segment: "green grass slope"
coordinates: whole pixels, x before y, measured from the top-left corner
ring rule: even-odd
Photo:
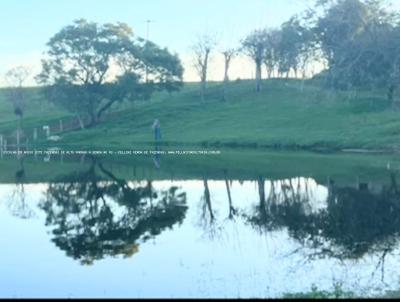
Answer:
[[[397,150],[400,146],[400,113],[392,110],[383,93],[350,92],[333,92],[319,87],[308,81],[303,87],[302,81],[290,80],[271,80],[264,82],[262,93],[255,93],[253,81],[235,81],[230,84],[227,103],[221,101],[222,85],[213,82],[209,85],[206,102],[201,103],[197,84],[186,84],[182,92],[171,94],[162,93],[155,95],[150,102],[139,102],[131,106],[120,105],[112,109],[117,112],[95,127],[81,131],[63,133],[62,145],[73,147],[131,148],[136,145],[151,142],[153,138],[151,126],[154,119],[158,118],[161,123],[164,142],[173,145],[190,145],[220,147],[267,147],[342,148],[357,148]],[[36,107],[31,113],[27,112],[24,124],[28,128],[69,114],[49,106],[41,111]],[[0,113],[0,129],[15,125],[15,118],[5,113]],[[5,101],[0,97],[0,103]]]

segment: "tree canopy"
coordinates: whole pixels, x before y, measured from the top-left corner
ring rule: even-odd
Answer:
[[[46,92],[50,100],[75,113],[89,116],[92,124],[97,122],[104,112],[110,108],[113,103],[126,100],[145,99],[149,98],[154,91],[159,90],[173,91],[179,89],[182,81],[183,68],[177,55],[169,52],[167,48],[162,48],[149,41],[134,37],[132,29],[124,23],[110,24],[97,24],[82,19],[76,21],[71,25],[67,26],[50,39],[48,45],[47,58],[42,61],[42,71],[37,78],[39,82],[46,85]]]
[[[279,28],[270,28],[260,29],[249,34],[242,42],[242,48],[247,55],[253,59],[256,65],[256,74],[257,90],[260,90],[262,75],[262,63],[266,68],[269,78],[275,73],[279,77],[288,77],[291,72],[297,78],[298,72],[302,72],[302,78],[306,76],[307,68],[312,67],[317,62],[324,63],[326,69],[320,76],[326,80],[324,84],[336,89],[347,89],[358,87],[374,89],[379,88],[387,89],[389,99],[393,100],[393,93],[400,79],[400,18],[398,13],[389,9],[385,2],[381,0],[319,0],[314,10],[307,10],[302,14],[294,16]]]

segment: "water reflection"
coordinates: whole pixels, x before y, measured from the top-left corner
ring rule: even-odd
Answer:
[[[139,246],[138,239],[145,241],[160,234],[163,230],[183,221],[187,210],[185,193],[180,192],[178,188],[173,186],[164,191],[158,191],[153,188],[150,181],[143,183],[132,185],[126,181],[118,178],[110,171],[106,170],[100,162],[94,160],[88,171],[66,176],[49,185],[45,200],[40,204],[40,208],[46,212],[46,225],[53,227],[53,242],[69,256],[80,261],[84,264],[90,264],[107,256],[123,255],[125,257],[130,257],[138,251]],[[100,172],[107,176],[112,181],[104,181]]]
[[[27,205],[26,200],[25,182],[26,178],[24,163],[24,159],[22,157],[18,159],[19,169],[15,173],[15,186],[12,193],[11,197],[8,201],[8,207],[12,215],[22,219],[28,219],[34,217],[34,213],[32,209]]]
[[[252,287],[256,279],[261,284],[269,284],[273,290],[268,297],[277,296],[285,286],[287,280],[297,282],[299,286],[288,289],[296,291],[308,290],[312,284],[310,278],[304,276],[315,275],[314,283],[323,288],[329,286],[324,278],[330,278],[333,271],[342,273],[344,282],[358,280],[365,288],[377,283],[375,272],[380,269],[380,282],[384,281],[385,269],[395,269],[395,265],[387,266],[387,261],[393,264],[399,253],[400,207],[400,193],[395,172],[387,175],[386,185],[373,185],[365,183],[340,185],[330,178],[326,184],[318,184],[314,179],[301,177],[289,179],[271,180],[261,174],[252,179],[239,181],[231,178],[228,170],[221,171],[221,180],[210,179],[206,173],[200,180],[166,181],[154,180],[130,181],[114,173],[108,164],[91,157],[87,170],[63,176],[40,187],[44,188],[38,205],[50,234],[52,245],[63,251],[77,263],[95,267],[99,260],[116,260],[113,258],[137,258],[141,255],[140,261],[147,261],[149,273],[154,281],[162,269],[155,264],[151,268],[155,256],[176,259],[180,262],[171,262],[169,269],[185,277],[181,280],[199,297],[204,296],[193,287],[201,273],[208,269],[202,280],[211,293],[218,292],[217,287],[209,277],[214,274],[233,288],[233,276],[240,281],[248,296],[261,297],[261,289]],[[24,190],[27,172],[21,159],[15,182],[11,187],[18,192],[18,199],[9,199],[18,209],[19,218],[30,218],[27,214],[29,191]],[[395,289],[398,274],[392,272],[388,279]],[[368,272],[373,280],[362,278],[366,267],[373,269]],[[260,244],[269,238],[275,238],[277,243]],[[225,289],[229,297],[235,296],[234,290]],[[162,239],[163,244],[158,243],[155,239]],[[299,265],[299,260],[308,265]],[[154,249],[151,253],[150,243]]]
[[[299,241],[302,245],[313,248],[315,252],[314,257],[336,257],[342,259],[351,258],[358,259],[368,253],[377,251],[385,253],[393,249],[397,245],[400,227],[400,195],[397,187],[396,176],[392,173],[390,177],[390,187],[384,187],[378,192],[371,192],[368,187],[362,186],[358,188],[348,187],[338,187],[331,183],[328,187],[328,195],[324,203],[312,203],[313,199],[310,195],[310,180],[291,180],[284,182],[271,182],[269,196],[265,199],[265,179],[259,178],[258,183],[260,199],[259,203],[250,214],[244,214],[245,218],[255,227],[270,231],[284,227],[288,229],[290,236]]]

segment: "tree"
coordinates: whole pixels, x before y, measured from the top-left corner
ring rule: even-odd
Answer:
[[[183,68],[178,57],[169,53],[167,49],[162,49],[150,42],[143,43],[144,39],[134,39],[132,29],[124,23],[110,24],[103,24],[91,23],[81,19],[64,28],[49,40],[48,46],[47,59],[43,60],[41,73],[37,78],[40,83],[46,85],[45,92],[50,100],[79,115],[82,114],[90,117],[91,125],[96,124],[103,114],[117,101],[132,100],[140,97],[149,98],[156,89],[177,89],[182,79]],[[149,70],[149,75],[153,80],[147,83],[144,79],[147,65],[151,66]],[[118,77],[111,74],[116,72]]]
[[[8,84],[12,87],[22,87],[31,74],[31,73],[28,67],[24,66],[18,66],[9,70],[6,74],[6,80]]]
[[[31,74],[31,72],[28,67],[22,66],[18,66],[8,71],[5,76],[7,84],[9,85],[9,91],[8,98],[13,106],[14,114],[18,117],[17,128],[17,144],[19,147],[20,140],[22,121],[24,114],[26,105],[25,102],[25,98],[23,86],[24,84]]]
[[[244,51],[254,62],[256,66],[256,90],[257,92],[261,91],[262,71],[262,65],[265,57],[266,43],[266,37],[265,30],[257,30],[253,32],[242,41],[242,46]]]
[[[195,69],[196,69],[201,81],[201,87],[200,91],[201,95],[201,99],[204,103],[205,98],[205,94],[207,81],[207,75],[209,66],[209,62],[211,53],[216,46],[216,42],[214,38],[210,35],[206,34],[198,37],[197,41],[193,47],[194,57],[195,60],[194,65]]]
[[[382,1],[376,0],[363,1],[357,0],[341,0],[332,2],[325,9],[325,14],[317,21],[316,33],[329,65],[328,83],[331,87],[344,89],[350,87],[386,88],[389,101],[393,101],[393,96],[397,83],[400,79],[399,75],[400,71],[400,45],[399,41],[400,35],[400,28],[398,24],[399,17],[397,13],[389,12],[384,6]]]
[[[268,78],[272,78],[273,74],[274,71],[279,69],[279,49],[281,37],[281,31],[277,29],[267,29],[265,30],[266,40],[266,47],[265,51],[264,62],[267,72],[267,74]]]
[[[313,37],[312,32],[301,23],[302,20],[297,16],[294,16],[288,21],[282,24],[280,31],[280,38],[278,44],[278,52],[279,68],[282,73],[286,73],[287,78],[292,70],[296,78],[298,77],[298,71],[302,68],[304,78],[306,66],[314,54],[313,49]]]
[[[226,97],[229,80],[229,70],[232,59],[237,55],[237,50],[232,48],[231,48],[223,51],[222,54],[224,58],[224,81],[223,96],[223,100],[226,101]]]

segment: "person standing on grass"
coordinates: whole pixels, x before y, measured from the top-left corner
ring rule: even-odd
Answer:
[[[157,143],[161,141],[161,128],[160,123],[158,119],[155,119],[155,120],[152,127],[153,131],[154,131],[155,141]]]

